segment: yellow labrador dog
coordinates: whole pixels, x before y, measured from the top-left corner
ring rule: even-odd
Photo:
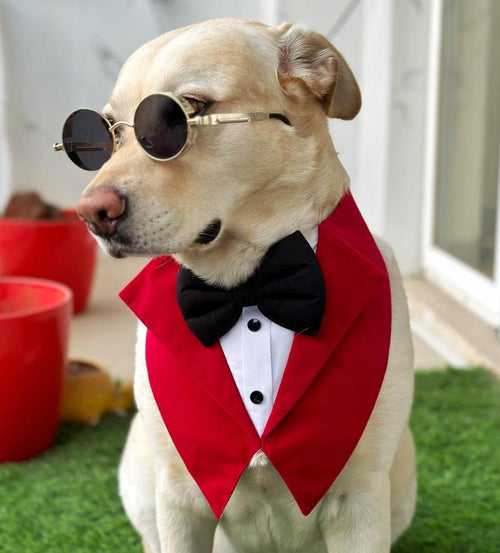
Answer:
[[[125,64],[103,113],[111,122],[132,121],[137,104],[148,95],[167,91],[186,101],[195,113],[280,112],[292,125],[270,120],[241,125],[222,125],[201,131],[187,153],[164,164],[147,156],[127,125],[119,126],[115,151],[83,193],[80,209],[105,249],[113,256],[169,254],[206,281],[229,287],[250,276],[270,245],[297,230],[307,232],[328,216],[348,189],[349,180],[332,143],[326,117],[353,119],[362,105],[357,83],[342,55],[321,35],[288,23],[276,26],[222,18],[171,31],[139,48]],[[307,517],[301,514],[281,478],[263,454],[257,455],[246,470],[218,523],[170,440],[151,391],[145,363],[145,327],[139,324],[136,359],[135,394],[139,411],[132,425],[119,470],[120,492],[126,512],[149,553],[271,553],[388,553],[392,544],[409,525],[415,510],[416,478],[413,440],[408,425],[413,389],[413,356],[407,307],[401,276],[389,245],[376,240],[389,272],[392,300],[392,330],[388,365],[382,388],[364,433],[349,461],[322,500]],[[211,231],[213,240],[199,239]]]

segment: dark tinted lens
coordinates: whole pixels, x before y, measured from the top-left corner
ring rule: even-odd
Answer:
[[[179,104],[167,96],[155,94],[145,98],[139,105],[135,113],[134,122],[134,132],[139,143],[150,156],[164,160],[172,157],[178,154],[186,144],[188,133],[187,119]]]
[[[106,120],[98,113],[94,111],[86,109],[81,109],[72,113],[65,122],[63,129],[63,142],[65,151],[72,161],[81,168],[87,170],[97,170],[111,157],[113,150],[113,139],[108,127]]]

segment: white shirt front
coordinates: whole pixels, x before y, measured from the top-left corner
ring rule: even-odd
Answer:
[[[275,323],[263,315],[256,305],[243,308],[241,316],[231,330],[221,337],[220,342],[233,377],[247,411],[259,435],[262,434],[273,406],[293,342],[294,332]],[[316,250],[318,235],[318,230],[316,226],[304,235],[311,247]]]

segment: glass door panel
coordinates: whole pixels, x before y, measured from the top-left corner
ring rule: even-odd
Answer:
[[[434,200],[434,244],[443,250],[489,278],[494,279],[498,195],[500,138],[500,31],[500,0],[444,0],[442,16],[441,61],[438,113],[437,161]]]

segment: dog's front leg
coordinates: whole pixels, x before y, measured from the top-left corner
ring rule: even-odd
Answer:
[[[382,473],[372,473],[368,475],[363,475],[352,482],[352,490],[325,498],[325,502],[321,511],[321,528],[327,547],[328,553],[389,553],[391,545],[390,490],[389,475]]]
[[[188,475],[173,475],[170,471],[160,470],[158,475],[156,495],[157,522],[161,548],[161,553],[212,553],[214,537],[217,521],[201,493],[194,483],[190,480]]]

